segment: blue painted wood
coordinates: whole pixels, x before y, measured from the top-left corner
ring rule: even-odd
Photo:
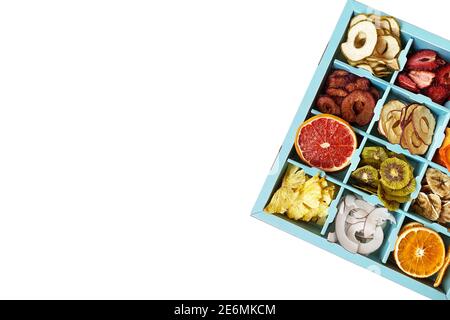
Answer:
[[[432,162],[433,155],[440,146],[445,136],[445,130],[450,120],[450,102],[445,107],[432,102],[430,98],[412,93],[395,85],[399,72],[395,72],[389,79],[379,79],[365,70],[355,68],[347,64],[340,53],[339,46],[343,39],[352,16],[361,13],[370,14],[389,15],[355,1],[349,0],[346,5],[339,19],[334,32],[330,40],[280,149],[270,170],[252,211],[254,217],[319,247],[433,299],[450,299],[450,271],[446,276],[441,287],[437,289],[432,286],[431,280],[420,281],[403,274],[390,258],[399,232],[403,224],[413,221],[419,222],[441,234],[446,244],[450,246],[450,232],[444,227],[408,211],[412,202],[405,204],[395,214],[397,224],[385,230],[385,241],[379,250],[368,257],[348,252],[339,245],[327,241],[326,236],[332,227],[337,211],[337,207],[343,196],[352,192],[373,204],[382,205],[378,198],[353,187],[348,184],[351,173],[358,167],[363,146],[374,145],[382,146],[392,151],[405,155],[414,166],[418,186],[412,197],[416,197],[428,166],[450,174],[446,168]],[[295,137],[298,128],[308,116],[320,114],[313,106],[314,101],[328,72],[331,68],[347,70],[352,73],[369,79],[375,87],[384,92],[377,104],[372,122],[364,128],[354,128],[360,142],[358,148],[354,154],[349,168],[338,174],[328,174],[316,168],[312,168],[302,163],[296,156],[292,157]],[[322,227],[293,221],[278,215],[265,214],[263,210],[281,180],[288,163],[298,166],[311,176],[318,174],[337,186],[336,198],[331,203],[327,220]],[[399,146],[391,144],[377,133],[377,124],[381,109],[386,102],[394,98],[410,103],[418,103],[426,105],[434,114],[437,120],[437,126],[432,144],[424,157],[413,155]],[[430,49],[438,51],[443,57],[450,61],[450,41],[401,20],[397,19],[401,25],[403,48],[399,57],[401,69],[405,66],[408,54],[411,50]]]

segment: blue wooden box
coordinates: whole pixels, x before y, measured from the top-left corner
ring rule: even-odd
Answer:
[[[345,37],[349,22],[354,15],[362,13],[369,14],[388,15],[355,1],[349,0],[346,5],[307,91],[260,193],[252,212],[252,216],[337,255],[383,276],[433,299],[450,299],[450,270],[446,275],[440,288],[434,288],[432,281],[415,279],[404,274],[390,258],[400,229],[406,222],[417,221],[439,233],[442,237],[447,247],[450,243],[450,231],[442,225],[430,221],[410,211],[411,202],[404,204],[398,211],[393,213],[398,223],[385,229],[385,239],[381,248],[372,255],[366,256],[350,253],[338,244],[327,242],[327,235],[336,216],[338,204],[343,196],[349,193],[354,193],[370,203],[382,205],[377,197],[361,191],[347,184],[351,174],[358,166],[362,149],[366,146],[382,146],[394,152],[405,155],[410,163],[414,165],[416,181],[418,186],[411,199],[416,198],[427,168],[433,167],[449,175],[448,170],[432,161],[433,156],[442,143],[445,136],[444,132],[450,120],[450,102],[444,106],[436,104],[429,98],[420,94],[415,94],[401,88],[395,84],[399,72],[395,72],[389,79],[380,79],[365,70],[355,68],[347,64],[340,51],[340,45]],[[314,102],[330,69],[342,69],[366,78],[383,94],[375,109],[375,115],[371,123],[363,128],[354,128],[359,141],[358,148],[354,155],[350,166],[339,173],[326,174],[315,168],[309,167],[301,162],[296,154],[294,143],[297,129],[308,117],[321,113],[314,109]],[[337,186],[337,194],[330,207],[327,220],[323,226],[290,220],[283,216],[267,214],[263,210],[280,183],[288,163],[298,166],[311,176],[318,173]],[[414,156],[398,145],[391,144],[376,131],[381,109],[385,103],[394,98],[409,103],[419,103],[425,105],[434,113],[437,123],[433,142],[425,156]],[[401,27],[402,49],[399,60],[401,69],[405,66],[408,53],[414,50],[427,49],[436,50],[445,60],[450,61],[450,42],[399,19]]]

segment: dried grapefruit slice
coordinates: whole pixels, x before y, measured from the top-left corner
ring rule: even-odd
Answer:
[[[395,245],[394,256],[397,264],[402,271],[411,276],[417,278],[426,278],[431,276],[440,270],[444,264],[445,256],[445,246],[443,241],[439,234],[432,230],[422,226],[410,227],[404,228],[404,230],[399,236]]]
[[[313,117],[309,119],[300,126],[297,132],[295,144],[296,151],[302,160],[309,165],[320,169],[326,172],[334,172],[342,169],[349,165],[353,154],[357,147],[357,141],[355,133],[349,124],[338,117],[326,114],[322,114]]]

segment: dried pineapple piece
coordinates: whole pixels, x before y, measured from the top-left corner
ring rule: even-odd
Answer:
[[[271,200],[269,204],[266,208],[265,211],[269,213],[275,213],[284,214],[292,204],[294,199],[296,198],[296,194],[292,189],[285,187],[281,187],[280,189],[276,191]]]
[[[306,215],[307,215],[310,210],[310,208],[300,201],[294,201],[292,205],[289,208],[287,212],[287,216],[291,219],[298,220],[304,220]]]
[[[288,218],[308,222],[314,222],[323,225],[326,219],[328,212],[328,208],[334,196],[335,189],[334,185],[328,183],[326,179],[317,175],[311,178],[307,178],[304,171],[295,166],[289,164],[282,182],[282,186],[275,193],[265,211],[269,213],[287,214]]]
[[[297,167],[291,164],[288,164],[287,170],[282,182],[282,186],[285,187],[290,187],[296,189],[297,189],[303,185],[306,181],[306,176],[304,171]]]
[[[334,185],[330,185],[332,186],[325,187],[322,191],[322,199],[323,203],[327,206],[329,206],[332,200],[333,200],[335,189]]]
[[[325,216],[318,219],[317,218],[316,224],[320,226],[323,226],[324,225],[326,221],[327,215],[325,215]]]

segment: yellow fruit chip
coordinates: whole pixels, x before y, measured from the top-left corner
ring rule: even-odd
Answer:
[[[306,176],[304,171],[299,169],[299,168],[291,164],[288,164],[288,169],[287,167],[286,173],[283,179],[282,186],[285,187],[290,187],[296,189],[302,186],[306,181]]]
[[[269,213],[287,214],[288,218],[308,222],[314,222],[320,225],[325,223],[328,212],[328,208],[334,196],[335,186],[328,183],[326,179],[317,175],[311,178],[307,178],[304,171],[293,165],[288,164],[285,175],[283,178],[282,185],[275,193],[265,211]]]
[[[281,187],[280,189],[276,191],[271,200],[269,204],[266,208],[265,211],[269,213],[275,213],[284,214],[292,204],[292,203],[295,197],[296,199],[296,194],[292,189],[284,187]]]

